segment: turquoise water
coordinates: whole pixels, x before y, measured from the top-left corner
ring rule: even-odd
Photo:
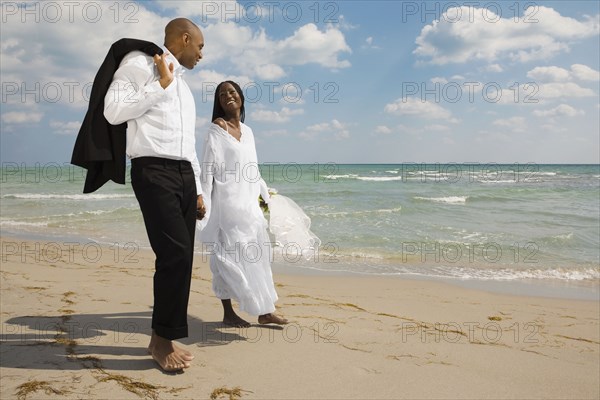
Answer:
[[[597,287],[600,276],[600,165],[480,164],[438,164],[342,165],[333,163],[308,165],[292,164],[265,164],[261,166],[263,177],[269,186],[296,201],[312,219],[312,229],[323,243],[315,258],[306,260],[279,251],[274,263],[296,268],[485,281],[502,281],[581,282]],[[0,227],[3,235],[31,235],[68,240],[90,240],[123,246],[130,242],[141,247],[149,247],[138,206],[130,185],[108,184],[94,194],[81,194],[85,171],[73,166],[53,164],[27,166],[4,162],[1,179]],[[202,252],[202,246],[198,243],[197,252]]]

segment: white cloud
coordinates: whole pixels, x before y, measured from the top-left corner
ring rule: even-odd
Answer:
[[[1,114],[1,118],[4,123],[11,124],[39,123],[43,117],[43,113],[19,112],[14,111],[12,112],[6,112]]]
[[[273,64],[264,64],[258,65],[253,67],[253,71],[256,76],[260,79],[268,81],[275,80],[279,79],[286,75],[285,71],[279,65]]]
[[[539,85],[534,82],[516,85],[515,83],[508,88],[502,88],[498,86],[491,86],[484,91],[482,90],[484,101],[495,104],[504,105],[509,105],[509,104],[526,106],[539,104],[542,100],[540,93]]]
[[[228,22],[209,25],[204,29],[207,45],[204,52],[207,66],[225,59],[229,61],[232,68],[245,72],[249,70],[256,74],[260,74],[262,79],[276,79],[284,75],[283,66],[314,64],[333,69],[346,68],[350,66],[350,61],[338,59],[344,53],[351,53],[351,49],[347,44],[343,33],[337,28],[330,26],[321,31],[315,24],[310,23],[300,27],[292,35],[280,40],[270,39],[263,28],[253,31],[250,27]],[[209,45],[208,38],[213,38],[214,43]]]
[[[404,99],[400,98],[393,102],[386,105],[384,111],[391,114],[400,115],[412,115],[426,119],[446,119],[450,122],[458,122],[457,118],[453,118],[451,112],[436,104],[428,101],[422,101],[413,97]]]
[[[587,97],[595,96],[594,91],[588,88],[584,88],[573,82],[550,82],[542,83],[530,82],[525,84],[515,85],[508,88],[501,88],[499,93],[493,86],[485,95],[486,101],[497,104],[518,104],[524,106],[529,106],[543,103],[550,100],[561,99]]]
[[[442,132],[450,130],[451,129],[447,126],[438,124],[431,124],[433,125],[428,125],[423,128],[425,131]]]
[[[163,40],[163,29],[169,19],[149,11],[140,3],[131,4],[134,8],[124,9],[124,4],[119,4],[119,14],[113,2],[82,1],[69,3],[52,2],[61,14],[61,18],[54,23],[42,18],[37,24],[34,17],[22,22],[19,14],[8,18],[8,23],[3,24],[2,36],[11,38],[9,43],[2,46],[2,72],[19,69],[24,75],[37,72],[43,72],[44,76],[52,76],[77,78],[83,66],[91,68],[88,78],[92,80],[94,75],[112,43],[120,38],[127,37],[140,38],[162,44]],[[85,38],[85,44],[80,41],[73,38]],[[120,23],[114,23],[116,17]],[[90,35],[91,31],[99,34]]]
[[[390,134],[392,131],[389,127],[382,125],[376,126],[375,133],[386,134]]]
[[[546,82],[565,82],[573,80],[588,81],[596,81],[600,80],[600,72],[582,64],[573,64],[569,70],[557,66],[537,67],[527,72],[527,76],[530,78]]]
[[[19,12],[14,15],[3,15],[2,33],[3,41],[0,48],[1,70],[3,81],[9,80],[13,82],[25,83],[27,88],[31,88],[38,84],[42,87],[49,84],[60,87],[62,91],[57,103],[80,108],[86,107],[84,85],[91,83],[111,44],[122,37],[142,38],[162,45],[163,39],[163,28],[169,20],[147,10],[142,3],[124,3],[88,1],[76,2],[51,2],[52,6],[45,6],[43,2],[27,3],[28,10],[33,11],[36,6],[40,10],[37,23],[35,11],[22,22],[22,16]],[[117,17],[119,23],[114,23]]]
[[[200,17],[200,22],[204,23],[208,22],[233,20],[235,21],[246,20],[251,20],[259,16],[262,18],[262,10],[255,7],[246,7],[234,0],[221,0],[217,1],[211,0],[197,0],[193,1],[185,0],[156,0],[155,3],[164,10],[173,11],[173,15],[184,15],[190,18],[195,17]]]
[[[505,18],[494,14],[491,8],[458,7],[450,8],[437,20],[423,28],[416,40],[417,47],[413,53],[427,60],[433,64],[442,65],[450,63],[463,63],[481,60],[492,63],[500,59],[506,59],[517,62],[524,62],[540,59],[546,59],[561,53],[569,51],[571,42],[596,35],[600,32],[596,17],[579,20],[561,15],[552,8],[536,5],[527,9],[524,15],[538,21],[534,23],[527,23],[522,20],[516,21],[510,15]]]
[[[257,121],[261,121],[273,123],[279,123],[288,122],[292,116],[298,115],[302,115],[305,111],[302,109],[295,109],[293,110],[286,107],[282,107],[281,111],[275,111],[262,109],[256,110],[252,112],[252,119]]]
[[[573,117],[585,114],[583,110],[577,110],[571,106],[564,104],[560,104],[560,105],[551,109],[545,110],[534,110],[533,115],[540,117],[555,117],[562,116]]]
[[[435,83],[439,83],[443,85],[449,82],[448,81],[446,78],[442,77],[434,77],[430,79],[431,82],[435,84]]]
[[[543,83],[539,85],[539,98],[544,99],[556,98],[571,97],[584,97],[595,96],[594,91],[588,88],[584,88],[572,82],[551,82],[549,83]]]
[[[75,135],[78,133],[81,126],[81,121],[62,122],[64,121],[56,121],[52,120],[49,124],[55,134],[66,135]]]
[[[333,27],[329,27],[324,31],[320,31],[315,24],[310,23],[301,27],[291,36],[279,42],[275,42],[273,55],[277,60],[284,61],[292,65],[302,65],[310,63],[314,63],[331,68],[345,68],[350,66],[350,62],[346,60],[338,60],[339,53],[351,53],[350,47],[346,44],[344,36],[341,31]]]
[[[289,84],[288,86],[283,86],[287,89],[283,89],[283,87],[273,87],[273,96],[275,97],[280,96],[281,98],[277,101],[281,104],[286,105],[293,104],[297,106],[306,104],[306,100],[302,97],[305,93],[302,92],[302,88],[298,86],[294,87],[295,90],[290,89],[287,91],[293,85]]]
[[[568,81],[570,78],[570,72],[566,69],[554,66],[550,66],[548,67],[537,67],[527,72],[527,77],[537,80],[541,81],[550,82],[555,82]]]
[[[192,90],[198,92],[195,100],[197,104],[207,104],[212,111],[212,104],[214,100],[214,93],[218,84],[224,81],[229,80],[236,82],[244,90],[251,90],[251,87],[258,85],[249,76],[240,76],[220,73],[213,70],[202,69],[196,73],[191,74],[186,79],[186,81]]]
[[[326,122],[309,126],[306,130],[300,133],[300,137],[309,140],[313,140],[319,136],[325,139],[332,138],[338,140],[347,139],[350,135],[349,131],[346,125],[341,123],[336,119],[334,119],[330,122]]]
[[[243,75],[239,75],[225,74],[218,72],[214,70],[205,69],[201,69],[196,73],[194,73],[192,78],[187,79],[190,87],[201,90],[202,86],[197,86],[198,83],[203,83],[205,86],[209,84],[215,86],[222,82],[226,80],[231,80],[237,83],[241,86],[247,85],[254,82],[250,77]]]
[[[600,72],[589,67],[585,65],[579,64],[573,64],[571,67],[572,74],[575,79],[586,81],[600,81]]]
[[[57,102],[82,109],[88,106],[86,100],[91,83],[111,44],[120,38],[127,37],[144,39],[162,45],[164,38],[164,27],[173,16],[161,16],[147,9],[149,3],[141,2],[118,3],[114,2],[83,1],[66,3],[52,2],[54,8],[58,9],[63,15],[57,23],[51,23],[43,19],[36,23],[35,14],[22,22],[20,13],[3,16],[7,22],[2,24],[2,42],[0,46],[1,71],[3,82],[15,82],[20,89],[23,82],[28,88],[50,84],[60,86],[62,93]],[[218,64],[218,70],[237,81],[249,81],[256,79],[271,81],[280,79],[288,73],[287,66],[313,64],[332,69],[346,68],[351,64],[341,56],[352,52],[339,28],[332,26],[320,28],[313,24],[300,25],[294,33],[279,39],[269,37],[265,29],[245,26],[229,22],[222,23],[211,17],[203,28],[206,43],[204,58],[196,68],[185,75],[193,90],[202,90],[203,81],[197,71]],[[192,16],[202,14],[209,3],[222,7],[226,6],[224,2],[161,1],[156,4],[182,15]],[[91,20],[92,11],[102,17]],[[239,7],[235,1],[229,1],[230,7]],[[85,17],[84,8],[89,11]]]
[[[379,49],[380,49],[380,47],[374,44],[374,40],[372,36],[370,36],[365,39],[365,45],[362,46],[362,48]]]
[[[335,14],[337,13],[333,12],[334,13],[328,12],[329,15],[323,18],[325,23],[326,21],[330,25],[335,24],[339,26],[341,30],[348,31],[356,29],[360,26],[359,25],[353,24],[347,21],[345,16],[341,14],[336,19]],[[323,6],[324,8],[328,8],[328,11],[331,10],[331,7]]]
[[[491,72],[501,72],[504,70],[501,65],[497,64],[491,64],[486,67],[486,71]]]
[[[524,117],[518,117],[514,116],[516,117],[512,117],[504,119],[498,119],[492,122],[495,125],[501,127],[505,127],[509,129],[514,132],[524,132],[527,127],[526,121]]]

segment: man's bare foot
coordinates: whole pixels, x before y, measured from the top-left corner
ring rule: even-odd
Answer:
[[[152,352],[155,346],[156,342],[156,335],[153,330],[152,332],[151,339],[147,349],[148,354],[152,355]]]
[[[193,354],[186,350],[176,345],[176,343],[172,342],[171,342],[176,351],[180,352],[185,360],[190,361],[192,361],[194,358]],[[148,354],[152,355],[153,350],[156,344],[157,338],[162,339],[162,338],[157,335],[156,335],[153,330],[149,345],[147,349]]]
[[[235,327],[242,328],[250,327],[252,325],[250,323],[240,317],[236,314],[232,314],[234,315],[230,315],[224,316],[223,321],[222,321],[224,325]]]
[[[190,367],[190,363],[194,357],[191,353],[177,346],[170,340],[160,337],[153,332],[150,344],[148,348],[148,351],[163,370],[167,372],[175,372]]]
[[[267,314],[258,316],[258,323],[261,324],[273,324],[284,325],[288,323],[288,320],[286,319],[271,313]]]

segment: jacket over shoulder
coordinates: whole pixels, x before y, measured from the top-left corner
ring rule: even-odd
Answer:
[[[124,38],[112,44],[94,79],[87,111],[77,137],[72,156],[71,163],[87,170],[83,193],[90,193],[95,191],[110,180],[125,185],[126,157],[126,136],[127,122],[117,125],[111,125],[104,116],[104,100],[113,78],[114,73],[125,56],[132,51],[141,51],[150,56],[157,54],[161,55],[163,51],[159,46],[151,42],[136,39]]]

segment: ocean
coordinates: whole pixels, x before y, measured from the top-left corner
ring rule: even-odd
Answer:
[[[306,259],[287,248],[276,248],[273,267],[300,271],[349,273],[449,280],[457,282],[493,283],[494,287],[528,283],[558,290],[565,288],[598,299],[600,282],[600,165],[490,164],[429,164],[423,163],[391,164],[299,164],[268,163],[261,165],[261,173],[268,185],[296,202],[312,220],[311,229],[323,242],[312,258]],[[86,171],[69,164],[48,163],[31,165],[4,162],[1,169],[0,212],[0,228],[3,236],[49,239],[62,243],[100,243],[125,249],[149,248],[141,214],[130,184],[118,185],[111,182],[93,194],[81,194]],[[206,248],[198,242],[195,249],[199,256],[206,256]]]

